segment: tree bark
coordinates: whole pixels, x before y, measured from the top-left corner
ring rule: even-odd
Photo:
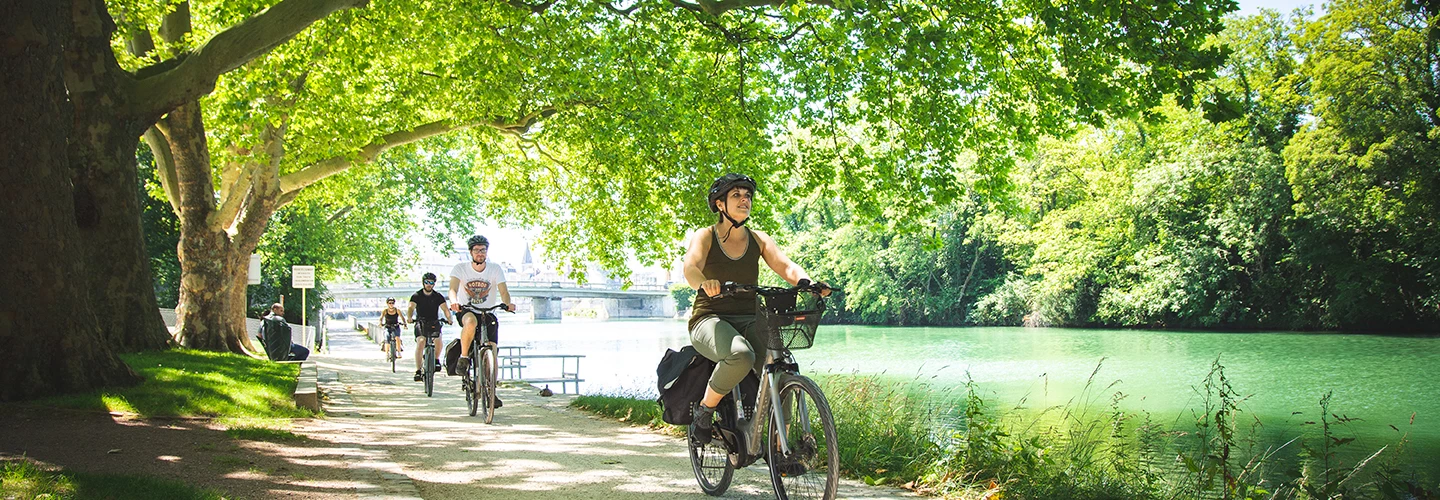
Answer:
[[[163,145],[175,168],[177,193],[171,196],[179,200],[181,285],[177,310],[178,341],[185,347],[203,350],[245,353],[253,350],[244,326],[245,294],[244,281],[236,282],[237,270],[248,268],[249,249],[236,248],[227,229],[229,224],[217,220],[210,160],[199,103],[190,101],[173,110],[158,127],[166,139]]]
[[[95,310],[102,339],[121,352],[166,348],[171,339],[159,312],[153,288],[153,274],[145,250],[137,192],[136,141],[150,124],[141,118],[125,115],[123,108],[127,101],[123,91],[133,83],[116,61],[109,42],[114,26],[101,0],[76,0],[72,10],[74,30],[66,48],[66,76],[69,95],[74,105],[70,163],[72,168],[75,216],[87,264],[87,295]]]
[[[93,303],[85,299],[91,279],[86,273],[85,249],[90,243],[81,239],[76,222],[76,200],[71,185],[69,145],[73,110],[63,78],[63,45],[72,28],[69,1],[23,0],[0,9],[0,81],[0,128],[7,136],[0,143],[0,164],[9,188],[0,201],[0,235],[0,251],[7,257],[0,260],[0,297],[0,350],[11,360],[0,364],[0,402],[135,382],[139,379],[102,340]]]

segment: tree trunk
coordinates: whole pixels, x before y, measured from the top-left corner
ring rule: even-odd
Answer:
[[[95,309],[102,339],[121,351],[152,350],[166,347],[171,341],[158,309],[153,286],[153,275],[143,241],[137,185],[136,148],[141,133],[150,126],[145,119],[129,116],[121,89],[127,88],[129,76],[119,69],[109,44],[113,24],[100,1],[77,0],[72,11],[75,31],[66,48],[68,92],[75,106],[70,162],[73,171],[74,209],[87,265],[86,294]]]
[[[0,402],[136,382],[139,378],[102,342],[93,303],[84,299],[92,281],[85,268],[85,249],[92,243],[81,240],[76,221],[76,200],[71,185],[69,149],[73,111],[63,79],[63,43],[71,30],[69,2],[46,0],[28,0],[8,5],[0,16],[0,67],[0,110],[0,128],[7,136],[0,143],[0,162],[9,190],[0,200],[0,235],[0,252],[7,257],[0,260],[0,297],[0,350],[9,360],[0,364]]]
[[[232,237],[229,214],[220,214],[216,205],[211,164],[199,102],[191,101],[172,111],[161,124],[176,172],[181,227],[179,255],[182,271],[178,310],[179,343],[189,348],[240,353],[257,352],[245,327],[246,289],[249,255],[255,248],[265,223],[277,207],[278,181],[272,173],[268,182],[255,182],[256,187],[247,196],[243,217],[257,221],[258,230],[244,224]]]

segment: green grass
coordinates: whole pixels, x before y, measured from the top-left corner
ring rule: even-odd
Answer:
[[[657,402],[652,399],[626,395],[581,395],[575,397],[568,406],[610,418],[663,431],[673,435],[684,435],[686,429],[665,423],[661,417],[661,411]]]
[[[88,393],[66,395],[34,401],[36,405],[133,413],[143,417],[179,416],[198,417],[296,418],[314,416],[310,410],[295,408],[292,397],[299,364],[281,364],[236,354],[198,351],[181,349],[177,350],[124,354],[120,357],[145,380],[133,387],[110,388]]]
[[[224,432],[229,436],[236,439],[240,439],[288,443],[303,442],[309,440],[306,437],[297,435],[287,430],[261,426],[240,426],[238,427],[230,427]]]
[[[215,490],[200,489],[174,481],[138,475],[94,474],[44,470],[29,461],[7,461],[0,470],[0,498],[72,499],[175,499],[219,500],[225,497]]]

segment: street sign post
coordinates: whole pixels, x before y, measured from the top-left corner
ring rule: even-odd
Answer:
[[[308,329],[307,318],[307,306],[306,301],[308,293],[308,289],[314,288],[314,266],[293,265],[292,268],[292,288],[299,289],[302,291],[302,329]]]

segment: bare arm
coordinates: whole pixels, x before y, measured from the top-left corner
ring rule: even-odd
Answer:
[[[459,308],[459,303],[458,292],[460,285],[460,281],[458,277],[452,276],[450,280],[449,290],[450,304],[449,310],[458,312]]]
[[[507,284],[501,281],[498,285],[498,291],[500,295],[501,302],[506,305],[506,309],[513,312],[514,308],[508,288]]]
[[[411,300],[407,308],[406,317],[413,321],[414,313],[417,304]]]
[[[707,280],[702,271],[705,257],[709,250],[710,244],[710,239],[706,238],[708,227],[699,229],[692,233],[690,245],[685,256],[682,271],[687,283],[696,290],[701,290],[708,296],[714,296],[719,294],[719,283],[715,280]]]

